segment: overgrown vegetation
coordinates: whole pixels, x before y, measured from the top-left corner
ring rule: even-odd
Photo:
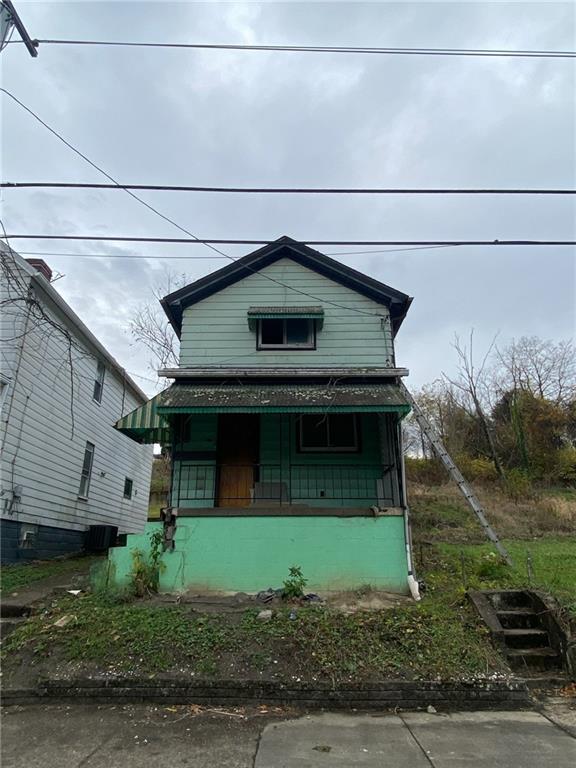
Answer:
[[[95,562],[96,558],[92,557],[74,557],[76,558],[57,559],[46,561],[35,561],[28,563],[3,565],[0,571],[0,589],[4,594],[9,593],[32,586],[35,582],[55,576],[64,575],[79,569],[86,570]]]
[[[534,490],[553,485],[572,487],[576,486],[576,351],[571,341],[551,342],[532,337],[523,337],[500,349],[493,343],[482,359],[476,360],[472,334],[465,345],[456,337],[454,345],[457,357],[456,375],[445,376],[415,393],[419,406],[440,434],[444,443],[465,475],[472,481],[496,483],[514,502],[529,497]],[[415,421],[408,419],[406,433],[409,454],[421,457],[409,459],[407,467],[410,479],[420,483],[435,484],[443,482],[446,475],[441,465],[433,459],[431,450]]]
[[[150,533],[150,551],[146,554],[138,549],[132,550],[132,558],[131,585],[133,593],[138,597],[144,597],[158,592],[160,575],[165,568],[162,558],[164,550],[164,538],[162,530],[158,530]]]

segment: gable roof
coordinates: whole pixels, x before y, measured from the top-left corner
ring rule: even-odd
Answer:
[[[387,307],[390,312],[392,328],[395,336],[404,318],[413,299],[409,296],[329,257],[287,236],[283,236],[265,246],[202,278],[166,296],[161,300],[161,304],[175,331],[180,337],[183,310],[188,307],[284,258],[289,258],[298,263]]]

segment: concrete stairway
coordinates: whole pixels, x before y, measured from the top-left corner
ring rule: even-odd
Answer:
[[[555,625],[555,621],[549,609],[538,595],[530,590],[516,589],[512,590],[487,590],[470,592],[470,597],[491,631],[493,640],[503,653],[512,669],[539,672],[563,669],[563,661]]]

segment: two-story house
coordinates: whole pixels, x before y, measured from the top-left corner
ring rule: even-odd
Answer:
[[[152,460],[152,446],[138,444],[113,428],[119,417],[146,403],[147,397],[62,298],[51,281],[50,267],[41,260],[26,261],[2,243],[0,247],[0,525],[2,562],[19,562],[81,551],[91,526],[108,526],[122,533],[141,531],[146,523]]]
[[[312,589],[334,590],[367,584],[406,593],[411,565],[400,422],[410,409],[399,382],[408,372],[395,363],[394,340],[412,300],[406,295],[285,236],[219,270],[165,297],[161,303],[181,343],[179,368],[160,371],[174,383],[144,407],[118,421],[117,427],[136,440],[169,443],[173,465],[170,512],[175,515],[176,527],[170,548],[166,550],[160,588],[170,590],[191,588],[254,591],[281,584],[292,565],[300,566]],[[129,548],[111,553],[119,580],[128,579],[131,548],[147,549],[147,534],[129,538]],[[162,524],[149,522],[149,531]]]

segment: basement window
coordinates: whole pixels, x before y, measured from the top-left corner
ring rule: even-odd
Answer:
[[[299,450],[303,452],[359,452],[359,432],[356,414],[315,414],[300,416],[298,433],[299,445]]]
[[[315,349],[316,345],[314,320],[302,318],[289,318],[285,319],[261,319],[258,323],[258,349]]]

